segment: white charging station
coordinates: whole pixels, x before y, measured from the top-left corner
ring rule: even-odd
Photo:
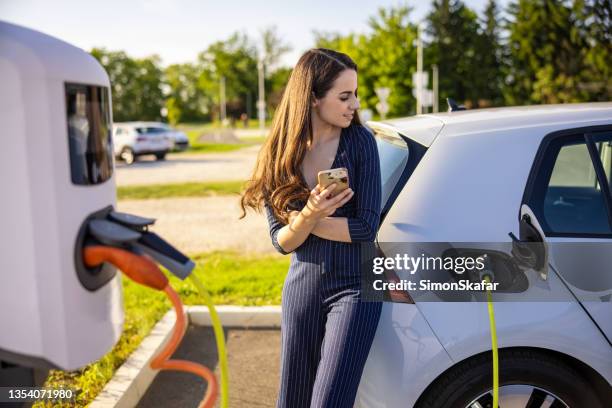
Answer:
[[[45,34],[0,21],[0,121],[2,128],[0,155],[0,277],[0,360],[27,367],[76,369],[98,359],[110,350],[120,336],[123,320],[122,296],[119,273],[108,265],[92,270],[83,267],[81,258],[84,221],[94,214],[107,212],[115,206],[116,196],[111,137],[112,118],[109,79],[101,65],[85,51]]]

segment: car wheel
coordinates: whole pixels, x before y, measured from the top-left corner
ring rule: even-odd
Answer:
[[[501,350],[499,364],[500,369],[499,408],[516,408],[549,407],[560,408],[603,407],[589,383],[570,366],[561,360],[544,353],[524,350]],[[492,408],[493,397],[492,386],[492,364],[491,355],[487,353],[464,362],[452,368],[435,382],[418,401],[415,408]]]
[[[129,165],[135,162],[135,155],[132,149],[128,147],[124,147],[121,152],[120,156],[123,161],[127,164]]]
[[[164,153],[156,153],[155,155],[157,160],[160,161],[165,160],[167,152],[162,152]]]

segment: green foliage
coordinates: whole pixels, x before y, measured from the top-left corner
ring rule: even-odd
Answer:
[[[412,94],[412,75],[416,70],[416,49],[413,45],[417,37],[417,27],[409,21],[411,9],[406,6],[400,6],[387,9],[379,8],[377,16],[370,18],[369,25],[373,33],[366,38],[361,36],[359,44],[361,48],[365,46],[368,52],[363,55],[365,66],[371,79],[365,82],[366,87],[362,92],[366,105],[373,108],[378,101],[374,90],[379,87],[387,87],[392,89],[388,99],[389,109],[388,116],[397,116],[409,114],[415,111],[415,100]]]
[[[171,65],[165,70],[165,80],[169,90],[166,101],[168,120],[171,124],[175,125],[180,122],[210,120],[210,109],[212,105],[212,95],[206,92],[202,88],[198,86],[198,81],[201,74],[200,70],[196,65],[187,63]]]
[[[117,122],[133,120],[151,120],[156,121],[161,120],[161,110],[164,105],[164,97],[162,91],[163,72],[159,67],[160,63],[159,57],[155,56],[141,59],[134,59],[130,57],[123,51],[114,52],[99,48],[93,48],[91,53],[101,64],[108,73],[111,85],[113,108],[113,120]]]
[[[213,115],[218,113],[218,108],[220,101],[220,81],[225,77],[225,91],[228,116],[239,117],[241,113],[254,110],[254,106],[258,80],[257,61],[257,50],[245,34],[233,33],[227,41],[218,41],[212,44],[198,56],[198,63],[201,69],[199,87],[207,93],[214,96],[216,106],[213,110]],[[247,98],[250,102],[250,106],[247,106]]]
[[[610,57],[612,53],[612,35],[610,30],[611,2],[603,0],[585,1],[542,0],[534,1],[521,0],[510,4],[509,9],[510,18],[507,28],[509,32],[509,66],[508,85],[505,89],[506,100],[511,104],[542,103],[560,103],[605,100],[609,100],[612,93],[612,84],[610,78]]]
[[[494,43],[496,39],[496,22],[493,10],[489,10],[489,15],[485,21],[488,26],[482,33],[476,13],[470,9],[460,0],[433,0],[432,9],[427,18],[428,23],[427,32],[431,38],[426,50],[427,61],[426,65],[437,64],[439,71],[439,90],[440,106],[444,106],[444,100],[449,97],[461,102],[466,102],[469,106],[478,107],[482,98],[484,104],[490,104],[490,100],[495,98],[495,85],[500,83]],[[489,8],[496,7],[489,4]],[[493,90],[489,85],[493,83]]]
[[[404,115],[414,111],[414,99],[412,95],[412,74],[416,69],[416,50],[412,45],[416,37],[416,26],[409,21],[410,8],[404,5],[387,9],[379,8],[376,16],[369,18],[369,25],[372,33],[368,35],[349,34],[345,36],[335,33],[315,32],[316,47],[331,48],[349,55],[357,63],[359,70],[359,95],[362,109],[367,108],[375,110],[378,99],[374,90],[379,87],[389,87],[391,91],[388,101],[390,107],[389,116]]]

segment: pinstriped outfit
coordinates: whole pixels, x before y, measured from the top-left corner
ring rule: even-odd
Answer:
[[[303,244],[292,253],[290,267],[282,292],[282,328],[281,381],[277,407],[297,408],[302,407],[352,407],[363,370],[379,320],[382,304],[378,302],[361,302],[360,297],[360,242],[373,241],[379,224],[381,201],[381,184],[379,158],[374,137],[362,126],[352,125],[342,130],[336,155],[331,168],[344,167],[348,169],[350,187],[356,192],[351,200],[335,212],[334,217],[347,217],[351,243],[326,240],[310,234]],[[277,241],[277,233],[284,225],[275,218],[269,205],[265,205],[273,245],[279,252],[286,254]]]

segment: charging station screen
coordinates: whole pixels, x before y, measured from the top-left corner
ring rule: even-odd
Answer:
[[[113,169],[113,159],[110,112],[110,105],[108,88],[97,86],[65,83],[65,87],[71,178],[73,184],[82,185],[90,185],[102,183],[112,177]]]

